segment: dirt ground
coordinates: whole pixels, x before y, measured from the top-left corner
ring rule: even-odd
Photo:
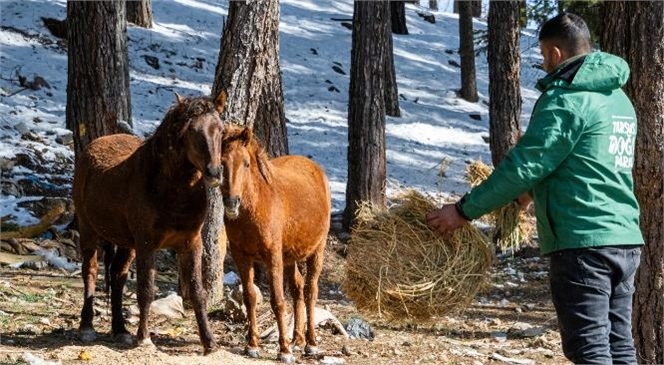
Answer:
[[[492,273],[492,286],[480,294],[471,306],[461,313],[433,319],[428,323],[394,324],[358,313],[349,299],[339,292],[345,261],[339,254],[343,249],[343,244],[332,238],[327,250],[325,270],[321,279],[319,306],[330,310],[345,325],[350,318],[360,318],[369,322],[375,334],[375,339],[347,339],[327,328],[317,329],[323,354],[312,358],[296,353],[298,364],[554,364],[566,363],[560,348],[555,315],[549,298],[546,260],[538,257],[535,249],[525,249],[514,255],[496,259]],[[0,266],[0,364],[39,364],[34,358],[61,364],[236,364],[262,364],[275,363],[277,344],[264,342],[260,359],[250,359],[240,355],[244,344],[245,326],[211,314],[211,324],[220,346],[219,351],[202,357],[193,312],[187,309],[184,319],[150,318],[150,328],[156,348],[136,348],[113,343],[109,335],[110,308],[102,291],[98,294],[95,324],[99,335],[94,345],[85,345],[77,339],[78,320],[82,301],[82,281],[79,273],[72,274],[52,269],[14,269]],[[264,302],[259,308],[258,317],[271,319],[262,323],[260,331],[272,324],[269,305]],[[157,299],[175,288],[172,280],[158,280]],[[125,307],[135,303],[134,282],[130,280],[126,292]],[[137,325],[129,323],[128,328],[134,333]],[[100,279],[97,288],[104,289]]]

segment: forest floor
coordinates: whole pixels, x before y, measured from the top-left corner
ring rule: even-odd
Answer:
[[[514,255],[497,257],[491,272],[491,284],[488,289],[480,293],[470,307],[459,313],[433,319],[427,323],[396,324],[358,313],[351,301],[338,290],[344,274],[343,244],[331,236],[328,245],[318,304],[331,312],[345,325],[350,318],[361,318],[369,323],[375,335],[374,340],[345,338],[326,327],[317,329],[323,354],[312,358],[297,353],[297,364],[553,364],[565,363],[560,347],[555,314],[549,296],[546,259],[538,257],[536,248],[526,247]],[[79,273],[72,274],[56,269],[14,269],[4,266],[0,273],[0,363],[5,364],[175,364],[182,365],[216,363],[225,364],[251,364],[274,363],[277,353],[277,343],[263,341],[261,359],[250,359],[241,355],[244,343],[245,325],[217,316],[211,307],[211,325],[221,348],[211,355],[202,356],[193,311],[187,308],[184,318],[175,320],[151,316],[149,324],[156,348],[138,348],[116,344],[109,338],[110,306],[106,301],[100,274],[95,323],[99,339],[93,344],[84,344],[77,339],[77,330],[82,299],[82,281]],[[163,264],[159,268],[157,298],[175,289],[174,272]],[[259,305],[260,332],[273,324],[268,300]],[[135,303],[135,281],[130,279],[126,290],[125,308]],[[130,319],[128,329],[133,332],[137,329]]]

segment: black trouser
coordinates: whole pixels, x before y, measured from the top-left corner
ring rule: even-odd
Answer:
[[[557,313],[564,355],[571,361],[577,364],[637,364],[631,330],[632,298],[634,291],[634,276],[640,262],[641,246],[608,246],[558,251],[550,254],[550,281],[553,303]]]

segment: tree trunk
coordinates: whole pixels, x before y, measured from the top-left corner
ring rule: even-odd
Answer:
[[[385,60],[385,110],[387,115],[395,117],[401,117],[399,102],[398,87],[396,80],[396,73],[394,61],[393,46],[393,37],[390,31],[390,23],[386,21],[384,25],[388,33],[386,41],[387,41]]]
[[[203,285],[207,294],[207,304],[209,308],[221,302],[224,294],[223,285],[224,266],[223,265],[227,250],[227,239],[225,230],[223,224],[223,202],[221,192],[219,188],[207,188],[208,200],[208,211],[202,232],[203,247],[202,260],[202,273]],[[179,277],[179,293],[185,302],[190,303],[190,283],[182,280],[181,274]],[[189,269],[178,262],[178,268],[179,272]]]
[[[279,39],[278,34],[279,4],[278,0],[264,0],[266,1],[242,2],[230,1],[229,12],[220,43],[220,50],[212,92],[215,98],[224,90],[227,94],[225,108],[221,120],[235,122],[253,127],[256,135],[262,142],[271,156],[278,156],[288,154],[288,148],[283,101],[282,82],[279,63]],[[223,223],[223,201],[218,189],[208,190],[209,217],[215,220],[209,219],[203,229],[204,249],[203,264],[206,290],[218,293],[213,297],[219,300],[223,298],[223,262],[226,251],[227,240]],[[261,277],[257,271],[256,276]]]
[[[475,60],[472,9],[473,4],[469,1],[461,1],[459,4],[459,28],[460,46],[459,50],[461,63],[461,94],[462,98],[470,102],[478,102],[478,97],[476,79]]]
[[[405,1],[390,1],[391,23],[391,31],[396,34],[402,34],[407,35],[408,33],[405,14]]]
[[[429,0],[429,9],[435,11],[439,10],[438,9],[438,1],[436,0]]]
[[[519,1],[499,1],[493,0],[489,2],[487,59],[489,66],[489,91],[490,103],[489,107],[490,123],[490,147],[493,165],[497,166],[512,146],[516,145],[520,132],[519,120],[521,111],[520,75],[519,20]]]
[[[152,28],[152,13],[151,0],[130,0],[126,2],[127,16],[127,21],[136,25],[140,27],[148,28]]]
[[[225,112],[222,119],[227,121],[231,120],[254,127],[255,134],[263,143],[271,156],[279,156],[288,153],[288,146],[283,101],[282,81],[279,60],[279,0],[266,0],[249,2],[231,1],[229,7],[228,23],[224,27],[219,58],[212,90],[213,96],[217,96],[224,89],[228,94]]]
[[[346,206],[344,214],[344,226],[347,230],[354,224],[358,202],[367,201],[377,206],[385,206],[386,165],[385,144],[385,104],[384,89],[385,85],[384,68],[386,63],[389,29],[385,25],[390,16],[389,5],[387,1],[355,1],[354,8],[351,60],[351,72],[349,92],[348,133],[348,177],[346,191]]]
[[[482,1],[480,0],[473,0],[471,1],[472,7],[472,17],[476,18],[480,18],[482,14]]]
[[[66,125],[74,134],[75,152],[77,156],[87,144],[97,137],[120,132],[118,121],[124,121],[131,124],[131,104],[130,100],[125,3],[121,1],[69,1],[67,5],[68,31],[68,73],[66,119]]]
[[[641,264],[636,276],[636,289],[633,308],[633,331],[638,363],[649,364],[664,364],[664,331],[664,232],[662,224],[664,209],[664,144],[664,79],[652,75],[664,75],[664,3],[660,1],[611,1],[604,4],[604,28],[602,36],[602,47],[607,51],[625,58],[630,65],[631,73],[626,90],[636,109],[638,124],[634,168],[635,190],[641,209],[641,229],[646,243],[643,248]]]

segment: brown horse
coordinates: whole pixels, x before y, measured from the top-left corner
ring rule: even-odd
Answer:
[[[220,162],[223,125],[219,117],[226,96],[221,97],[216,106],[209,98],[182,98],[176,94],[177,102],[166,114],[153,136],[143,142],[137,137],[126,134],[118,134],[101,137],[91,142],[76,161],[73,188],[73,198],[78,219],[84,288],[84,302],[79,330],[79,338],[86,342],[95,340],[96,335],[93,326],[93,305],[98,266],[96,249],[103,245],[108,256],[105,261],[111,288],[112,334],[116,341],[129,344],[134,341],[126,329],[122,313],[122,294],[130,265],[135,257],[137,262],[137,292],[140,315],[137,337],[138,345],[152,345],[147,326],[150,305],[154,297],[154,262],[156,249],[172,248],[177,252],[178,258],[191,270],[180,273],[190,283],[191,295],[200,337],[205,353],[211,352],[216,345],[208,324],[206,309],[206,295],[201,280],[201,259],[202,251],[201,230],[207,210],[206,186],[219,186],[224,176]]]
[[[283,278],[285,272],[294,302],[294,324],[293,344],[299,347],[305,345],[304,328],[305,288],[308,321],[305,353],[312,354],[317,352],[313,316],[318,293],[318,280],[322,267],[323,255],[330,223],[331,197],[328,181],[321,167],[307,158],[300,156],[285,156],[269,160],[265,151],[253,137],[252,129],[227,124],[224,129],[222,148],[222,165],[225,173],[222,188],[225,211],[225,223],[232,256],[240,274],[249,321],[248,342],[245,352],[252,357],[258,357],[258,339],[256,323],[256,295],[254,291],[254,262],[266,264],[270,283],[271,306],[277,320],[280,350],[279,360],[289,363],[294,361],[285,332]],[[296,262],[306,260],[306,287]]]

